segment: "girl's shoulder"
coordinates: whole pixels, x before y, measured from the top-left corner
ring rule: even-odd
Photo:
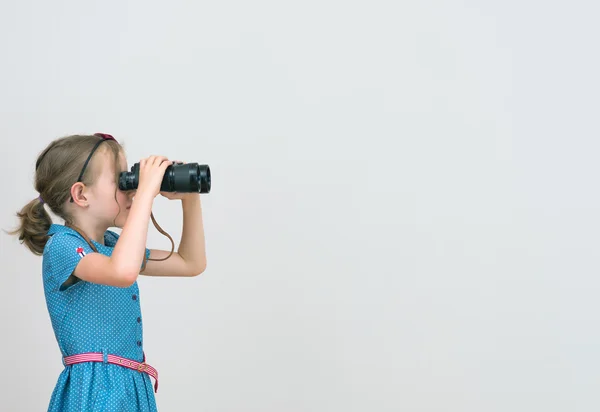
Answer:
[[[72,245],[87,243],[87,241],[75,230],[63,225],[55,224],[52,223],[47,233],[48,237],[44,250],[44,255],[47,255],[51,253],[55,253],[68,248]]]
[[[49,237],[44,249],[44,255],[51,255],[60,254],[65,251],[71,253],[73,248],[79,254],[85,254],[94,251],[92,247],[79,232],[67,226],[58,224],[51,224],[48,233]],[[104,245],[92,240],[91,241],[95,248],[100,252],[104,250],[114,248],[119,238],[119,234],[110,230],[106,230],[104,237]]]

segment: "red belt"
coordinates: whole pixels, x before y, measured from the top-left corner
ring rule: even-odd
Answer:
[[[155,381],[154,389],[156,393],[158,389],[158,373],[156,369],[145,363],[145,354],[143,363],[113,355],[107,354],[107,363],[115,364],[126,367],[133,370],[136,370],[140,372],[144,372],[153,377]],[[64,357],[63,359],[65,366],[79,363],[90,362],[104,362],[104,355],[101,353],[85,353]]]

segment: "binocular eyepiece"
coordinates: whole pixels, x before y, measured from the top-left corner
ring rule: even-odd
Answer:
[[[165,172],[161,185],[160,191],[167,192],[190,193],[210,193],[211,181],[210,169],[208,165],[201,165],[197,163],[189,163],[187,164],[179,163],[168,166]],[[135,163],[131,168],[131,172],[121,172],[119,178],[119,189],[123,191],[137,190],[139,182],[139,163]]]

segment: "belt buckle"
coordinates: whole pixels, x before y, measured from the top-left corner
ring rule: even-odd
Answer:
[[[148,365],[144,362],[143,362],[139,364],[137,368],[139,372],[144,372],[147,366]]]

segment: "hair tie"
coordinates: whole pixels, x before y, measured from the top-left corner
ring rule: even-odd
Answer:
[[[43,203],[44,205],[44,201],[41,196],[42,195],[38,196],[38,198],[42,205]]]

